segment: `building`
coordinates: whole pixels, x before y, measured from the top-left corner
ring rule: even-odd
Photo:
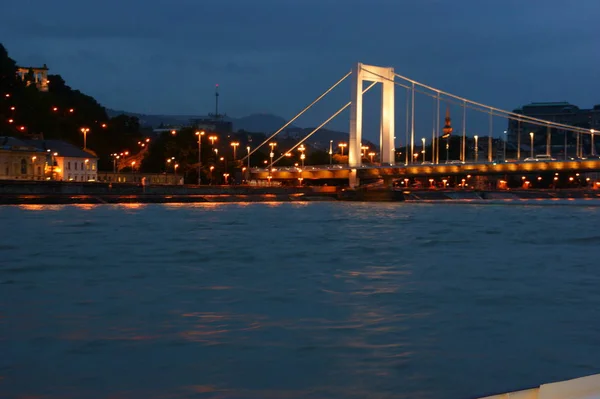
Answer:
[[[600,105],[596,105],[590,109],[582,109],[575,105],[565,102],[535,102],[514,110],[514,113],[527,116],[572,126],[580,127],[589,129],[600,130]],[[518,142],[522,143],[529,143],[530,137],[530,132],[534,132],[535,144],[546,144],[548,139],[548,132],[551,136],[551,142],[549,145],[555,144],[555,145],[567,143],[571,147],[576,141],[575,134],[569,133],[565,135],[565,131],[557,129],[548,129],[546,127],[510,119],[508,125],[508,141],[515,144]],[[588,134],[581,137],[582,145],[586,144],[589,146],[591,140]]]
[[[27,86],[35,84],[38,90],[46,92],[48,91],[49,84],[48,75],[48,68],[45,63],[42,67],[18,67],[17,74],[22,80],[27,82]]]
[[[49,161],[47,153],[32,144],[14,137],[0,136],[0,180],[46,180],[46,171]]]
[[[0,137],[0,179],[7,180],[48,180],[71,181],[97,181],[97,156],[89,150],[83,150],[69,143],[58,140],[23,140],[12,137]]]
[[[28,140],[27,142],[32,144],[37,148],[49,154],[50,160],[48,174],[49,179],[53,180],[85,182],[90,181],[97,181],[97,166],[98,158],[95,153],[88,149],[84,150],[69,143],[58,140]]]
[[[226,134],[233,132],[233,122],[215,118],[201,118],[197,119],[190,119],[190,125],[198,130],[202,130],[213,133]]]

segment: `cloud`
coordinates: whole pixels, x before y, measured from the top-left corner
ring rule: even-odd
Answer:
[[[460,0],[410,0],[147,0],[142,3],[132,0],[104,0],[100,2],[56,0],[49,4],[40,0],[26,0],[0,13],[0,37],[10,38],[5,43],[12,56],[20,62],[48,64],[53,72],[61,73],[72,86],[98,96],[107,105],[136,111],[186,113],[212,109],[214,83],[221,83],[223,104],[234,117],[256,111],[272,112],[291,116],[358,62],[394,66],[399,73],[464,96],[511,108],[522,102],[547,97],[566,98],[583,105],[599,101],[591,94],[597,92],[599,52],[595,51],[598,35],[594,17],[600,13],[600,3],[596,0],[578,0],[576,8],[558,0]],[[347,102],[348,89],[332,94],[332,104]]]

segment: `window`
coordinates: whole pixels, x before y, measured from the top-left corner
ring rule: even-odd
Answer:
[[[92,163],[92,170],[95,171],[96,169],[96,164],[94,163]]]
[[[78,163],[74,162],[74,169],[77,170],[77,164]]]
[[[81,162],[81,170],[84,170],[84,162]]]
[[[21,174],[23,174],[23,175],[27,174],[27,163],[25,159],[22,159],[21,162]]]
[[[39,165],[37,168],[37,174],[40,175],[42,174],[41,169],[41,168]]]
[[[67,169],[70,170],[71,169],[71,165],[70,160],[67,164]]]

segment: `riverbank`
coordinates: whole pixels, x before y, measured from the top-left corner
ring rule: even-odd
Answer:
[[[169,185],[144,187],[133,184],[120,184],[57,182],[0,181],[0,205],[41,204],[110,204],[133,203],[205,203],[325,201],[408,202],[485,202],[519,200],[600,199],[600,191],[580,189],[558,190],[452,190],[395,190],[383,188],[353,190],[330,186],[322,187],[305,186],[301,187],[212,186],[175,186]]]

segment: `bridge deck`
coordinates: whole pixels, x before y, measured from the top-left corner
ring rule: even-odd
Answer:
[[[476,175],[499,175],[508,174],[552,172],[600,172],[600,160],[580,160],[578,161],[548,161],[526,162],[497,162],[454,164],[424,165],[414,165],[364,166],[356,168],[359,178],[396,177],[429,176]],[[347,165],[320,165],[318,166],[307,166],[302,170],[294,167],[284,168],[277,168],[269,174],[268,170],[255,168],[251,170],[251,177],[257,179],[267,179],[270,174],[276,180],[297,179],[301,177],[307,179],[348,179],[351,168]]]

